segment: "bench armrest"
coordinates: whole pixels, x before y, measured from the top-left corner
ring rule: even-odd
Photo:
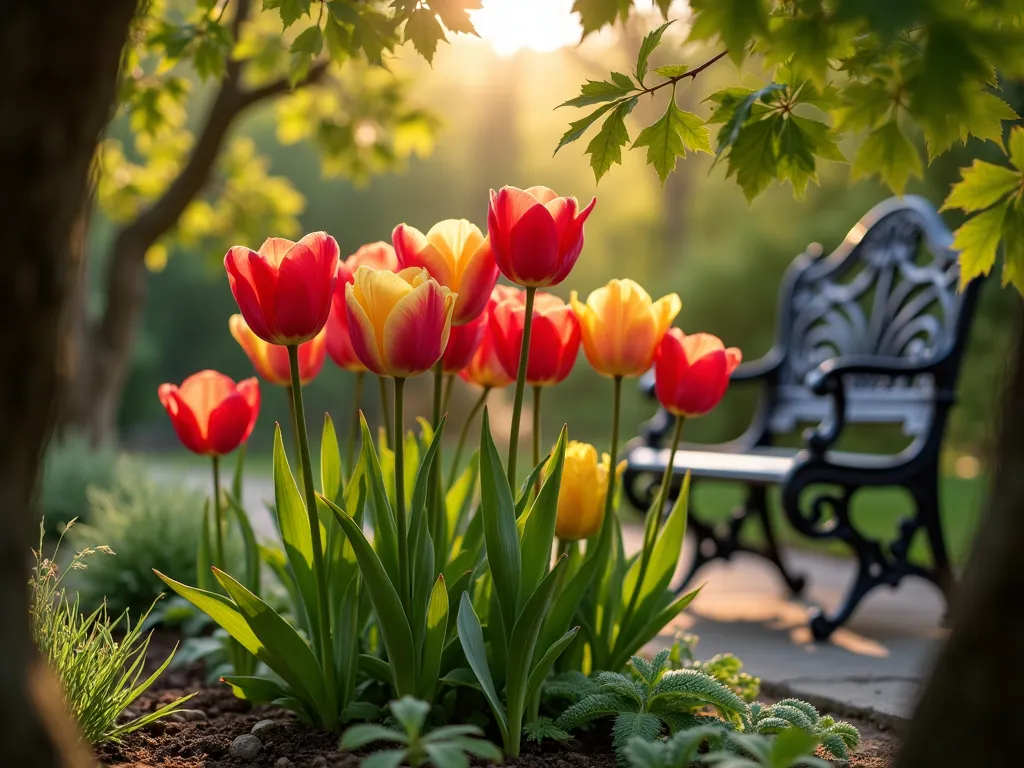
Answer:
[[[914,361],[903,358],[865,355],[850,355],[827,360],[806,375],[805,383],[815,394],[832,396],[833,412],[831,417],[814,428],[804,431],[804,438],[811,455],[820,456],[836,442],[846,423],[846,389],[843,376],[855,374],[866,374],[885,375],[894,377],[923,375],[934,372],[943,360],[942,356],[934,356],[926,360]]]

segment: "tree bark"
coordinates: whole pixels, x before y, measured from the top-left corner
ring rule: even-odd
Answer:
[[[0,129],[0,161],[5,183],[0,186],[0,230],[4,238],[4,276],[0,284],[0,505],[4,532],[0,539],[0,727],[0,754],[5,765],[39,767],[88,765],[91,761],[63,712],[61,696],[34,654],[28,621],[27,565],[37,529],[30,504],[44,447],[53,424],[66,362],[61,355],[67,305],[76,281],[76,266],[68,245],[73,226],[85,200],[89,167],[100,132],[109,118],[114,97],[120,55],[135,9],[135,0],[34,1],[0,3]]]
[[[998,703],[1024,686],[1024,570],[1020,566],[1024,545],[1024,345],[1024,317],[1018,311],[1015,355],[1003,404],[990,498],[979,528],[968,567],[953,610],[953,629],[924,688],[896,768],[932,768],[945,765],[1009,766],[1020,764],[1020,751],[1012,735],[1014,725],[1023,722],[1015,706]]]

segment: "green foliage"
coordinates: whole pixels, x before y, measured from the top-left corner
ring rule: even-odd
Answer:
[[[541,717],[528,723],[524,726],[524,733],[528,741],[537,743],[549,739],[557,741],[565,741],[571,738],[570,734],[557,726],[551,718],[547,717]]]
[[[88,488],[108,489],[114,484],[117,473],[118,461],[117,452],[109,442],[94,447],[86,435],[68,434],[51,442],[46,451],[39,491],[38,502],[40,515],[52,529],[60,530],[73,520],[84,521],[88,520],[90,512]]]
[[[649,741],[658,737],[666,727],[673,732],[699,725],[698,713],[706,707],[714,707],[727,721],[739,724],[747,721],[748,707],[734,692],[710,676],[696,669],[667,670],[670,651],[666,649],[661,651],[649,662],[638,656],[632,658],[635,680],[614,672],[601,672],[596,676],[599,690],[567,708],[555,723],[560,729],[570,731],[598,718],[615,717],[613,743],[621,761],[625,761],[624,751],[631,738],[641,737]]]
[[[849,761],[852,752],[860,743],[860,734],[854,726],[827,716],[822,717],[812,705],[797,699],[784,699],[768,707],[757,703],[751,705],[749,732],[761,734],[779,734],[789,729],[796,728],[814,737],[836,760]]]
[[[429,763],[439,768],[468,768],[470,755],[489,762],[502,762],[502,753],[498,747],[483,738],[483,732],[475,726],[469,725],[442,726],[425,733],[424,729],[431,704],[406,696],[389,703],[389,707],[398,729],[372,724],[355,725],[346,730],[341,739],[340,746],[343,750],[359,749],[375,742],[383,741],[399,745],[395,748],[378,751],[363,759],[361,765],[371,768],[406,765],[415,768]]]
[[[89,491],[90,509],[88,517],[91,523],[78,525],[71,529],[69,541],[76,549],[108,545],[117,555],[96,560],[75,579],[84,606],[91,611],[104,604],[114,615],[129,611],[138,617],[165,591],[162,583],[152,574],[155,568],[176,578],[191,580],[196,575],[204,500],[202,495],[185,487],[157,481],[146,473],[141,466],[132,462],[123,464],[117,469],[115,486],[107,490],[94,488]]]
[[[670,648],[669,667],[673,669],[695,668],[709,675],[733,690],[747,703],[754,702],[760,691],[760,678],[742,672],[743,662],[733,654],[719,654],[703,662],[697,660],[694,652],[698,641],[697,636],[690,634],[680,634]]]
[[[994,266],[1000,243],[1003,248],[1003,262],[1002,281],[1004,285],[1011,284],[1020,292],[1024,293],[1024,204],[1021,197],[1024,186],[1024,128],[1017,126],[1010,132],[1005,146],[1007,167],[976,160],[971,167],[961,169],[961,180],[953,186],[943,205],[943,209],[958,209],[973,215],[955,232],[954,247],[960,251],[961,283],[965,284],[979,275],[988,274]]]
[[[697,726],[678,731],[665,739],[646,740],[640,737],[631,738],[622,752],[626,763],[632,768],[688,768],[699,759],[701,748],[706,744],[712,751],[721,744],[727,733],[724,729],[713,726]]]
[[[588,128],[611,109],[601,133],[618,137],[617,148],[629,140],[617,108],[631,99],[671,86],[673,95],[663,116],[640,132],[633,146],[648,146],[648,159],[663,182],[685,150],[706,151],[704,119],[675,107],[674,89],[683,78],[693,78],[727,54],[738,65],[751,56],[767,69],[773,81],[760,88],[726,88],[713,95],[708,124],[718,124],[717,153],[750,201],[775,181],[788,181],[800,197],[810,181],[817,183],[820,162],[844,160],[837,141],[853,134],[864,137],[852,161],[852,178],[877,175],[896,192],[902,192],[911,178],[922,176],[924,163],[913,137],[923,132],[929,162],[970,137],[1000,142],[1003,122],[1018,117],[1000,95],[996,71],[1013,78],[1024,72],[1024,19],[1016,8],[942,0],[879,4],[876,0],[773,2],[766,0],[693,0],[689,41],[718,41],[721,50],[698,67],[677,61],[654,68],[658,81],[650,81],[649,60],[660,52],[668,25],[663,25],[643,38],[634,72],[637,82],[604,81],[585,85],[580,96],[562,105],[577,107],[604,104],[585,118],[572,123],[558,147],[581,138]],[[577,2],[585,33],[628,18],[633,0]],[[991,262],[996,213],[975,226],[985,231],[968,233],[982,264]],[[607,141],[586,149],[598,180],[622,157],[616,152],[598,152]],[[668,3],[658,5],[667,17]]]
[[[814,755],[818,743],[815,736],[798,728],[789,728],[772,739],[757,734],[728,734],[726,738],[729,749],[713,752],[703,756],[702,763],[713,768],[829,768],[830,764]]]
[[[150,713],[119,723],[122,713],[149,687],[171,662],[174,652],[146,679],[141,679],[149,641],[141,629],[150,608],[137,615],[133,623],[127,610],[114,620],[103,605],[86,615],[81,612],[78,598],[69,601],[64,584],[66,573],[87,570],[87,559],[98,553],[104,555],[100,562],[114,553],[103,544],[78,550],[63,570],[58,563],[59,541],[51,559],[43,556],[43,530],[41,525],[39,549],[34,552],[35,562],[31,577],[30,621],[33,638],[43,658],[59,680],[70,712],[74,716],[85,739],[93,745],[120,740],[123,736],[172,713],[192,696],[187,696],[169,703]]]

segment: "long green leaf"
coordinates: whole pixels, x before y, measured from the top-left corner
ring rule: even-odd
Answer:
[[[321,441],[320,467],[321,477],[321,492],[327,498],[335,500],[339,497],[339,493],[343,491],[342,482],[343,477],[340,451],[334,425],[329,414],[325,414],[324,424]]]
[[[541,658],[533,667],[528,680],[526,692],[526,700],[530,701],[539,689],[551,667],[564,650],[569,646],[579,633],[580,627],[576,626],[568,631],[554,643],[549,646]]]
[[[274,450],[274,476],[276,512],[284,546],[313,637],[318,630],[317,613],[318,608],[316,579],[313,569],[313,554],[311,534],[307,512],[289,465],[284,449],[280,424],[275,427]]]
[[[435,546],[428,523],[428,500],[433,499],[437,474],[434,469],[440,442],[443,438],[445,419],[442,418],[432,438],[420,464],[415,479],[411,506],[410,549],[412,560],[412,599],[410,605],[410,621],[413,631],[416,650],[421,648],[427,621],[427,613],[431,590],[435,580]]]
[[[368,654],[360,654],[358,657],[358,665],[370,678],[394,687],[394,678],[391,666],[384,660]]]
[[[447,631],[449,607],[447,591],[443,575],[439,575],[435,582],[430,596],[426,619],[426,630],[423,647],[420,681],[420,698],[428,702],[433,702]]]
[[[232,601],[220,594],[188,586],[173,579],[154,569],[154,573],[175,592],[201,610],[252,654],[259,656],[264,649],[262,644]]]
[[[248,444],[243,442],[237,452],[236,462],[232,480],[231,492],[235,499],[241,501],[243,492],[244,469]]]
[[[399,696],[408,694],[415,697],[417,688],[416,669],[412,631],[398,594],[379,557],[367,540],[361,528],[343,511],[332,502],[326,500],[353,547],[366,586],[380,625],[382,635],[394,676],[396,692]]]
[[[495,591],[506,628],[514,626],[517,613],[517,601],[521,570],[520,547],[513,498],[501,461],[491,435],[488,411],[485,407],[482,420],[480,460],[481,490],[481,514],[486,551]]]
[[[508,718],[494,685],[488,666],[486,648],[480,623],[468,593],[463,593],[457,621],[459,638],[467,660],[480,685],[485,697],[490,705],[503,739],[507,743],[508,729]]]
[[[474,452],[466,466],[455,482],[448,491],[445,499],[448,522],[447,528],[453,538],[462,531],[465,518],[472,503],[474,489],[476,484],[478,469],[477,454]]]
[[[385,569],[393,582],[399,581],[398,550],[398,532],[393,512],[389,502],[381,467],[365,417],[361,415],[361,431],[363,443],[362,449],[365,460],[365,467],[370,496],[373,501],[374,518],[373,523],[375,535],[374,546]]]
[[[511,633],[509,644],[507,674],[507,698],[510,721],[515,717],[514,713],[521,715],[526,699],[526,692],[538,636],[566,561],[567,556],[563,554],[527,601]]]
[[[318,702],[320,711],[324,714],[324,725],[331,727],[335,718],[325,716],[335,705],[324,698],[323,673],[312,650],[293,627],[263,601],[230,576],[215,568],[214,575],[237,606],[239,611],[262,644],[280,661],[282,669],[274,670],[307,699]]]
[[[548,570],[554,538],[558,507],[558,500],[568,438],[567,428],[563,426],[553,454],[553,467],[546,478],[536,499],[530,509],[519,521],[523,531],[521,544],[522,558],[522,568],[519,592],[519,609],[534,592]]]
[[[241,532],[244,550],[245,570],[245,578],[244,582],[247,588],[256,595],[260,595],[260,550],[251,524],[247,514],[235,496],[228,494],[229,507]]]
[[[527,509],[530,499],[539,477],[550,458],[550,454],[543,458],[536,466],[532,468],[526,479],[520,486],[516,500],[516,515],[517,521],[521,521],[524,513]]]
[[[644,625],[639,627],[629,636],[620,635],[610,659],[607,668],[612,669],[620,668],[648,642],[658,635],[658,633],[695,599],[702,587],[683,595],[673,601],[666,607],[655,613]]]

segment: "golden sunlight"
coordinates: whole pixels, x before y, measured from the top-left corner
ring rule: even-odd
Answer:
[[[524,48],[539,52],[550,52],[580,42],[582,31],[578,16],[572,12],[573,0],[484,0],[482,8],[471,12],[472,21],[482,40],[490,44],[496,53],[502,56],[510,56]]]

